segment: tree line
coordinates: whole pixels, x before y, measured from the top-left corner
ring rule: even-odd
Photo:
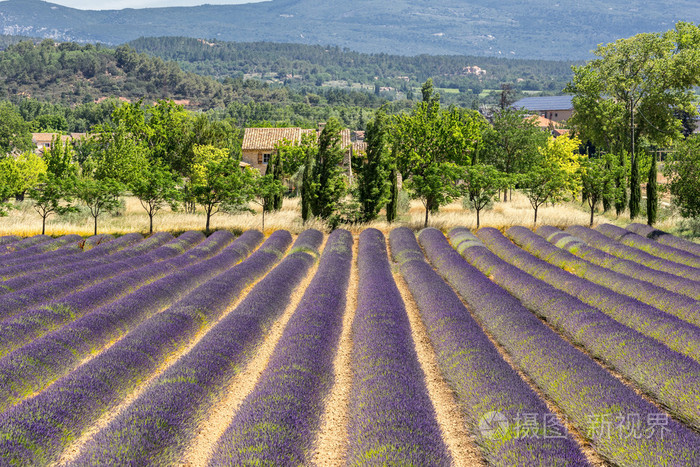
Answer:
[[[388,222],[397,220],[401,190],[423,203],[427,227],[431,214],[460,197],[475,212],[478,227],[481,213],[498,199],[509,200],[514,189],[522,192],[531,203],[535,224],[542,205],[577,199],[587,202],[592,216],[599,205],[620,215],[628,207],[631,219],[639,216],[641,175],[647,174],[647,222],[655,223],[658,200],[656,148],[674,148],[664,165],[672,195],[683,216],[699,216],[698,140],[689,123],[697,113],[693,87],[698,85],[698,28],[688,23],[678,23],[675,29],[662,34],[642,34],[599,47],[596,59],[574,69],[574,77],[566,90],[574,94],[575,114],[571,134],[554,138],[550,132],[542,131],[526,113],[509,108],[506,98],[488,119],[474,110],[442,105],[430,78],[421,86],[421,99],[402,111],[383,107],[366,115],[366,151],[348,160],[339,135],[345,123],[331,115],[319,136],[308,136],[297,142],[280,142],[263,173],[241,166],[241,130],[234,119],[217,119],[206,113],[193,113],[171,101],[124,103],[114,105],[108,119],[93,126],[87,136],[73,145],[56,141],[41,156],[32,152],[23,116],[9,104],[0,106],[0,154],[0,199],[28,196],[43,219],[72,210],[79,199],[90,211],[96,228],[100,214],[116,209],[120,195],[129,192],[139,199],[149,218],[152,231],[154,215],[167,206],[192,212],[198,207],[206,214],[206,231],[216,213],[246,210],[251,202],[261,205],[263,215],[281,208],[283,196],[291,191],[301,196],[301,219],[320,218],[333,228],[341,223],[371,222],[384,210]]]

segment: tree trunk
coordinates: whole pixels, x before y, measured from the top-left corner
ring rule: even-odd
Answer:
[[[480,227],[480,209],[477,209],[476,211],[476,215],[477,225],[476,224],[477,231]]]
[[[97,235],[97,220],[98,216],[94,216],[94,235]]]
[[[390,201],[386,204],[386,217],[388,222],[392,222],[396,220],[397,215],[398,211],[398,174],[396,169],[392,169],[390,173],[391,181]]]
[[[46,216],[42,216],[42,235],[45,235],[45,230]]]
[[[536,225],[537,221],[538,207],[539,206],[535,206],[534,209],[534,225]]]
[[[652,156],[652,160],[648,176],[647,191],[647,222],[650,226],[656,223],[657,217],[658,200],[657,177],[657,172],[656,155],[655,152]]]
[[[209,232],[210,222],[211,213],[211,209],[207,208],[206,211],[206,223],[205,232],[208,236]]]
[[[594,222],[594,206],[595,205],[591,206],[590,217],[590,222],[589,227],[593,228],[592,227]]]
[[[426,199],[426,204],[424,228],[427,228],[428,226],[428,222],[430,207],[430,205]]]
[[[639,176],[639,164],[635,149],[635,130],[634,107],[631,105],[631,123],[630,127],[631,133],[631,160],[630,189],[631,190],[629,207],[630,211],[630,219],[633,220],[638,216],[640,208],[641,196],[641,190]]]
[[[630,214],[630,219],[633,220],[639,215],[641,198],[641,189],[639,175],[639,167],[638,158],[634,158],[631,165],[630,188],[630,200],[629,204]]]
[[[149,230],[149,234],[152,234],[153,232],[153,214],[149,212],[149,219],[150,225]]]

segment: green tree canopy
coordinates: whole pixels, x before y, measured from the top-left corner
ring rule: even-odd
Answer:
[[[569,199],[580,190],[580,156],[577,151],[580,145],[579,139],[562,136],[557,138],[550,137],[545,145],[539,149],[536,159],[527,172],[520,176],[520,182],[522,189],[534,210],[534,224],[537,222],[538,209],[546,202],[554,203]]]
[[[398,168],[413,198],[422,200],[425,207],[425,226],[427,226],[429,214],[459,195],[456,183],[462,173],[461,167],[468,165],[481,140],[486,121],[475,111],[453,108],[441,110],[438,96],[432,92],[432,83],[428,82],[423,87],[423,101],[416,104],[411,112],[396,116],[391,130],[391,144],[395,151]]]
[[[700,29],[691,23],[679,22],[674,29],[663,33],[643,33],[598,47],[593,53],[598,57],[583,66],[574,67],[574,78],[565,90],[575,95],[573,101],[576,113],[571,122],[583,137],[611,152],[619,153],[623,147],[630,153],[630,215],[632,219],[638,215],[641,196],[637,147],[640,139],[660,147],[667,146],[680,137],[682,125],[678,116],[682,112],[696,114],[694,86],[700,85],[700,51]]]

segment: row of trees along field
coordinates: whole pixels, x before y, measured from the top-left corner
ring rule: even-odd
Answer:
[[[153,225],[153,218],[165,205],[192,211],[198,206],[206,213],[206,230],[216,212],[246,210],[251,202],[259,203],[264,213],[280,208],[285,188],[301,195],[302,218],[318,217],[331,225],[372,221],[384,208],[388,221],[396,220],[399,201],[399,179],[408,195],[423,202],[427,227],[430,214],[459,197],[475,211],[478,226],[481,212],[502,194],[504,202],[516,188],[529,198],[536,223],[539,207],[582,196],[591,209],[591,223],[597,204],[621,214],[628,202],[632,219],[639,215],[640,171],[648,173],[648,223],[655,221],[657,199],[655,147],[676,145],[665,165],[673,197],[684,215],[698,216],[698,137],[683,135],[683,123],[696,114],[693,89],[698,83],[698,27],[680,22],[674,30],[661,34],[643,34],[598,48],[597,59],[575,69],[575,75],[567,90],[573,93],[576,114],[571,121],[576,136],[555,138],[538,128],[526,114],[504,105],[488,119],[474,110],[440,106],[440,97],[429,78],[421,88],[422,98],[407,111],[391,114],[379,109],[366,125],[367,150],[350,161],[354,177],[347,178],[340,135],[343,124],[331,117],[318,137],[308,137],[297,143],[281,142],[263,174],[240,165],[241,129],[229,120],[217,120],[204,113],[192,113],[168,100],[151,105],[124,103],[114,107],[107,122],[94,125],[88,135],[74,145],[55,142],[42,156],[26,151],[32,143],[17,129],[25,122],[7,106],[0,108],[7,117],[0,126],[0,150],[6,155],[0,163],[0,199],[28,196],[43,219],[72,210],[77,199],[90,209],[96,228],[99,215],[115,208],[122,193],[129,192],[140,200]]]
[[[544,202],[554,202],[575,195],[580,177],[577,139],[553,138],[538,128],[521,112],[503,108],[492,124],[474,110],[442,107],[429,79],[422,88],[423,98],[410,112],[391,117],[380,110],[367,126],[367,151],[352,161],[356,181],[351,185],[343,165],[346,150],[341,145],[341,123],[331,118],[317,139],[312,137],[295,144],[281,143],[264,173],[240,165],[240,130],[189,112],[169,100],[150,105],[124,103],[113,110],[109,125],[96,125],[88,135],[74,145],[56,138],[41,156],[31,151],[5,156],[0,167],[3,197],[28,195],[42,219],[74,209],[73,200],[79,200],[90,210],[96,229],[99,215],[117,208],[119,196],[128,191],[138,198],[151,219],[166,205],[193,211],[198,205],[205,212],[208,231],[211,216],[218,212],[246,210],[251,200],[261,204],[264,212],[280,208],[286,180],[296,180],[300,189],[303,219],[318,217],[335,226],[341,223],[372,221],[385,206],[389,221],[396,219],[398,203],[397,179],[400,175],[410,196],[424,201],[427,225],[430,213],[458,197],[467,196],[478,215],[498,193],[517,186],[528,195],[536,212]],[[18,147],[19,141],[7,141],[7,147]]]

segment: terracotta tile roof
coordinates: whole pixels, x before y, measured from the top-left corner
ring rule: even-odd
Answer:
[[[278,142],[286,139],[292,142],[296,142],[300,140],[301,132],[301,128],[246,128],[245,131],[242,146],[242,150],[251,150],[255,149],[268,150],[273,150]]]
[[[319,132],[314,129],[288,128],[246,128],[244,134],[242,146],[242,150],[273,150],[276,144],[284,139],[286,139],[294,143],[299,142],[302,136],[308,134],[313,135],[318,139]],[[343,129],[340,134],[342,147],[348,148],[353,146],[353,139],[351,130],[347,129]]]
[[[542,128],[549,128],[550,126],[555,127],[559,124],[558,123],[552,120],[546,118],[542,116],[534,116],[529,118],[539,127]]]
[[[32,141],[36,144],[50,144],[55,136],[59,135],[58,133],[32,133]],[[87,133],[72,133],[69,135],[60,135],[61,141],[64,142],[74,139],[80,139],[85,137]]]
[[[51,143],[53,139],[57,134],[58,133],[32,133],[32,140],[35,144],[44,143]]]

